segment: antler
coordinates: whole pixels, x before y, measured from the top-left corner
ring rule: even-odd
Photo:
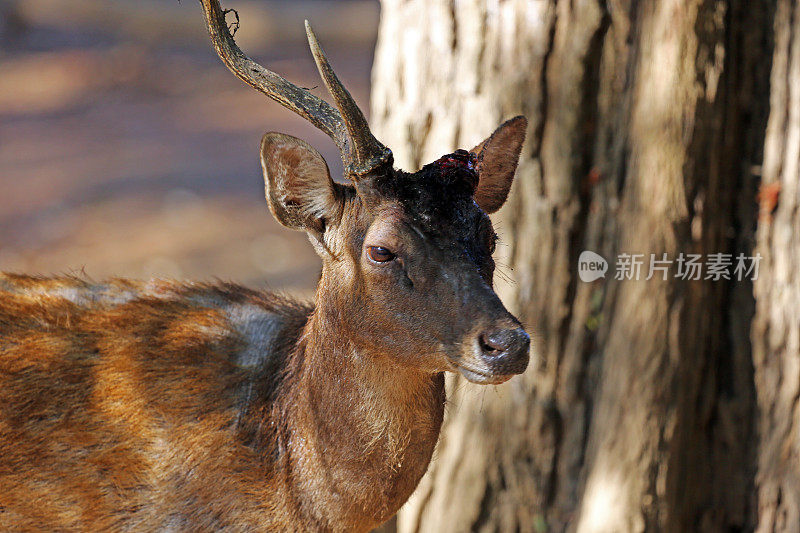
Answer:
[[[391,151],[380,143],[372,134],[365,117],[348,91],[340,81],[331,67],[308,21],[306,19],[305,26],[310,48],[319,72],[329,92],[332,96],[340,112],[351,141],[355,160],[364,168],[370,170],[391,160],[392,156]]]
[[[340,150],[346,173],[354,180],[393,160],[391,151],[374,138],[363,114],[348,91],[341,83],[330,66],[308,22],[305,23],[310,47],[319,71],[328,90],[334,98],[338,111],[325,101],[305,90],[298,87],[279,75],[263,67],[245,55],[237,45],[228,28],[219,0],[200,0],[205,14],[206,24],[215,50],[226,66],[240,79],[290,110],[305,118],[331,138]]]

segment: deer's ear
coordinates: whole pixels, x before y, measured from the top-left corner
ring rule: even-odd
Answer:
[[[490,137],[470,151],[476,156],[476,169],[480,178],[474,196],[476,202],[486,213],[494,213],[506,202],[518,163],[522,145],[526,135],[527,120],[522,116],[517,116],[500,125]]]
[[[268,133],[262,138],[261,151],[261,160],[264,173],[266,198],[270,210],[275,218],[284,226],[295,229],[321,233],[332,218],[341,216],[341,205],[337,191],[337,184],[332,180],[325,160],[316,150],[302,140],[288,135],[277,133]]]

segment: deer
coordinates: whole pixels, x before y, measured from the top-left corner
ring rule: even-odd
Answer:
[[[333,181],[324,158],[304,140],[278,133],[267,133],[260,144],[266,200],[273,217],[285,227],[305,232],[321,260],[321,275],[311,304],[230,283],[113,279],[95,282],[82,275],[46,277],[8,273],[0,275],[0,531],[369,531],[391,518],[414,491],[429,464],[439,436],[445,407],[445,372],[455,372],[474,384],[500,384],[527,369],[531,340],[519,320],[506,309],[493,288],[495,234],[490,217],[508,198],[527,128],[525,117],[510,118],[472,150],[457,150],[411,173],[394,168],[392,153],[375,138],[357,104],[335,74],[307,21],[306,30],[313,58],[336,107],[249,59],[236,45],[219,0],[200,0],[211,41],[220,58],[236,76],[325,132],[341,150],[345,180]]]

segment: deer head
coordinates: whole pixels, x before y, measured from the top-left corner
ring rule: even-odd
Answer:
[[[316,313],[325,314],[334,328],[365,353],[385,354],[398,364],[428,372],[457,371],[476,383],[500,383],[527,368],[530,339],[516,318],[505,309],[493,289],[495,233],[488,215],[501,207],[508,196],[528,123],[523,117],[511,118],[476,148],[451,153],[411,174],[394,168],[391,152],[374,138],[362,113],[330,66],[308,22],[306,29],[313,57],[337,108],[250,60],[234,43],[218,0],[201,0],[212,41],[223,62],[242,80],[306,119],[330,136],[340,150],[349,184],[332,181],[326,162],[316,150],[296,137],[268,132],[262,140],[261,153],[268,205],[275,218],[286,227],[306,232],[323,262]]]

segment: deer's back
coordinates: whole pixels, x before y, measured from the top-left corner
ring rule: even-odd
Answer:
[[[0,274],[0,529],[152,530],[157,529],[244,529],[264,524],[262,512],[282,506],[270,464],[253,452],[241,435],[242,406],[253,393],[264,394],[264,383],[278,383],[287,351],[301,330],[310,309],[276,297],[230,285],[187,285],[165,282],[139,283],[121,280],[96,285],[73,278],[48,279]]]

